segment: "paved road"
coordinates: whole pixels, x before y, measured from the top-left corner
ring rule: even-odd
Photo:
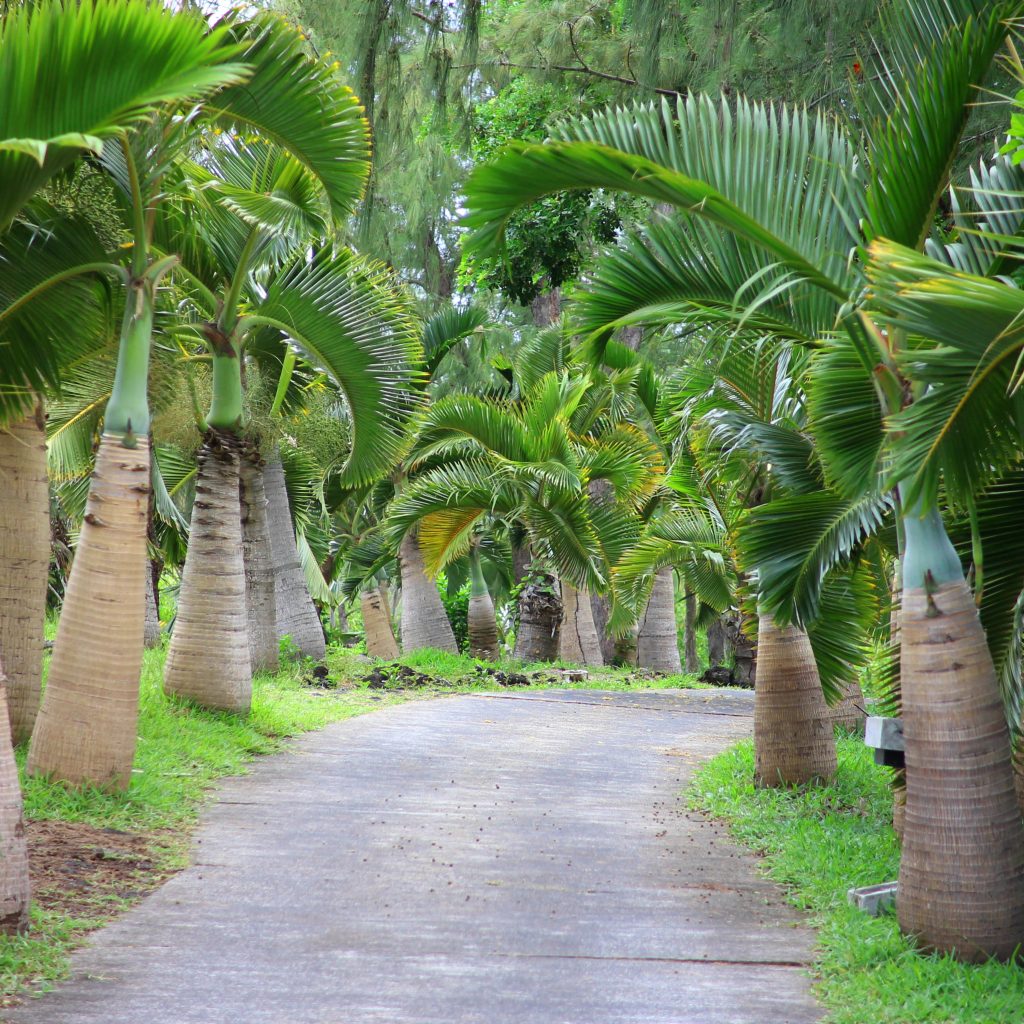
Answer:
[[[678,794],[699,762],[751,730],[749,693],[704,691],[613,694],[572,692],[459,697],[402,705],[303,737],[292,753],[265,760],[248,776],[226,782],[197,834],[194,864],[125,916],[97,933],[91,946],[74,957],[72,980],[10,1014],[14,1024],[729,1024],[808,1024],[819,1019],[804,969],[814,937],[720,830],[685,811]]]

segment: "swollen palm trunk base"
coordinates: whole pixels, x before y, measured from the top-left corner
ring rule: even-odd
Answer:
[[[471,657],[483,660],[495,661],[499,656],[498,633],[493,602],[489,592],[481,595],[471,596],[468,609],[469,652]]]
[[[594,622],[589,592],[576,590],[564,579],[561,584],[563,613],[559,637],[559,659],[566,662],[596,667],[602,666],[604,662],[600,641]]]
[[[678,644],[673,573],[672,568],[664,568],[657,573],[649,601],[639,625],[637,640],[637,666],[673,674],[681,673],[682,669]]]
[[[276,629],[276,600],[270,539],[267,524],[267,506],[262,467],[253,455],[247,454],[242,457],[240,465],[240,502],[250,658],[252,671],[276,672],[279,666],[279,646]]]
[[[239,459],[237,438],[210,431],[200,452],[196,496],[193,508],[188,549],[180,590],[178,609],[164,671],[164,692],[191,700],[206,707],[246,714],[251,705],[252,677],[248,643],[245,575],[243,562],[239,497]]]
[[[0,736],[0,933],[10,935],[26,931],[29,924],[30,885],[27,848],[23,819],[23,807],[17,767],[9,736]],[[0,712],[6,711],[6,689],[3,668],[0,665]]]
[[[550,578],[528,582],[520,592],[518,605],[519,621],[513,657],[526,662],[547,662],[556,660],[559,646],[559,631],[562,614],[561,602],[555,591],[554,580]]]
[[[401,642],[403,652],[407,653],[424,648],[433,648],[458,653],[455,637],[435,584],[426,574],[424,564],[417,539],[414,534],[407,534],[402,541],[399,551],[402,586]]]
[[[89,783],[103,787],[126,788],[130,780],[136,741],[139,686],[144,641],[145,589],[149,585],[146,535],[150,468],[148,439],[139,436],[136,448],[124,448],[120,437],[104,434],[99,447],[84,520],[65,596],[46,688],[29,749],[28,773],[49,776],[75,785]]]
[[[323,630],[316,608],[311,598],[299,558],[294,527],[290,510],[282,463],[279,458],[272,458],[264,468],[264,487],[267,500],[267,527],[270,538],[275,588],[276,622],[277,640],[287,636],[302,655],[318,660],[324,658],[326,647]]]
[[[927,949],[956,953],[958,960],[1009,959],[1024,942],[1024,827],[1014,791],[1009,734],[992,662],[972,596],[962,579],[938,587],[930,597],[923,588],[904,589],[901,616],[901,666],[902,712],[906,750],[906,812],[897,904],[900,926]]]
[[[15,744],[28,740],[31,733],[40,702],[43,638],[50,553],[49,508],[45,431],[33,416],[0,430],[0,646],[8,681],[8,710],[12,736]]]
[[[831,718],[823,695],[812,648],[806,633],[795,627],[779,628],[769,615],[761,615],[759,621],[754,724],[755,750],[755,781],[762,786],[800,784],[831,779],[837,771],[836,749]]]
[[[399,655],[398,645],[395,638],[385,600],[379,588],[362,592],[360,598],[366,644],[366,653],[370,656],[388,660],[396,659]]]

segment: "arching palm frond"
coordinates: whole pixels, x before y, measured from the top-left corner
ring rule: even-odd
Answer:
[[[397,463],[407,442],[405,427],[418,402],[419,376],[414,368],[420,360],[419,332],[408,301],[386,267],[343,251],[308,261],[303,254],[272,281],[266,296],[248,320],[276,329],[314,365],[326,372],[340,389],[351,411],[352,445],[344,468],[347,481],[369,480]]]
[[[819,616],[826,577],[836,568],[850,562],[865,539],[876,533],[892,510],[892,499],[885,495],[873,494],[853,503],[827,490],[784,497],[752,509],[747,514],[738,532],[738,542],[743,564],[757,569],[759,601],[783,626],[793,622],[805,629]]]
[[[159,104],[197,100],[224,86],[241,84],[248,74],[241,48],[222,27],[211,30],[199,13],[172,13],[159,3],[100,0],[85,4],[52,1],[18,6],[8,11],[0,24],[0,93],[4,98],[0,119],[0,231],[4,230],[36,191],[85,152],[100,152],[104,139],[147,116]]]
[[[907,347],[898,357],[906,375],[925,393],[890,421],[894,456],[891,477],[905,483],[905,500],[913,502],[922,496],[933,503],[941,480],[953,499],[964,503],[1002,469],[1019,458],[1024,427],[1024,390],[1019,388],[1024,342],[1024,292],[1000,281],[957,272],[931,258],[892,243],[876,242],[870,248],[869,272],[878,318],[910,334],[929,339]]]
[[[223,24],[231,38],[244,47],[242,58],[253,70],[245,84],[222,90],[204,104],[204,113],[242,134],[254,131],[284,148],[323,184],[334,218],[340,220],[352,211],[361,197],[369,174],[369,129],[359,101],[338,76],[339,67],[309,56],[302,33],[277,14],[261,14],[247,22],[231,16]]]
[[[891,52],[889,63],[878,68],[862,112],[862,123],[868,141],[867,176],[869,183],[863,227],[869,239],[885,238],[916,249],[921,247],[931,231],[933,215],[948,179],[968,116],[979,100],[980,88],[1022,9],[1016,0],[944,0],[940,4],[910,0],[885,9],[883,29]]]
[[[91,224],[85,218],[67,215],[36,201],[0,240],[0,421],[24,412],[34,399],[32,393],[50,388],[59,389],[69,367],[109,345],[116,336],[115,287],[106,253]]]

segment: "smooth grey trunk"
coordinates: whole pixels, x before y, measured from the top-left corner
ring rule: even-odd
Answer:
[[[267,520],[268,505],[265,491],[262,461],[255,452],[245,452],[240,463],[240,502],[243,552],[245,572],[249,651],[253,671],[277,672],[279,665],[279,646],[276,617],[276,599],[271,544]]]
[[[576,590],[567,580],[561,580],[561,589],[563,612],[559,635],[558,659],[570,663],[598,667],[604,665],[604,658],[593,618],[589,592]]]
[[[728,641],[725,626],[720,615],[708,627],[707,634],[709,665],[713,668],[723,666],[727,659],[727,649]]]
[[[146,648],[154,648],[160,646],[162,636],[156,595],[150,579],[145,589],[146,610],[144,640]]]
[[[673,570],[668,566],[657,573],[649,601],[639,625],[637,641],[637,664],[642,667],[673,674],[682,672],[678,645],[673,574]]]
[[[400,623],[402,651],[406,653],[425,648],[433,648],[459,653],[454,634],[435,584],[427,575],[417,539],[412,532],[404,537],[400,546],[399,555],[402,580],[402,614]]]
[[[302,655],[318,660],[324,657],[326,649],[324,633],[318,614],[309,592],[298,554],[281,459],[275,455],[267,463],[264,469],[264,487],[267,500],[267,525],[270,541],[275,589],[276,623],[276,637],[278,642],[286,635]]]
[[[699,663],[697,651],[696,636],[697,602],[695,594],[687,590],[684,599],[685,616],[684,623],[684,668],[687,673],[696,674],[699,670]]]
[[[744,621],[742,613],[737,613],[729,618],[727,625],[727,638],[734,651],[734,666],[732,672],[733,681],[738,685],[755,688],[758,651],[757,643],[751,640],[744,630]]]
[[[531,311],[534,324],[538,327],[544,327],[549,326],[557,321],[561,314],[561,296],[560,289],[556,287],[535,297],[531,303]]]

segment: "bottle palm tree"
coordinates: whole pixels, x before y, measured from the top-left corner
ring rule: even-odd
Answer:
[[[331,208],[343,213],[359,193],[366,175],[366,128],[357,102],[328,66],[307,57],[299,34],[276,17],[262,16],[248,23],[233,18],[211,29],[202,19],[192,18],[193,44],[201,54],[226,45],[239,62],[226,74],[213,67],[202,80],[201,103],[181,103],[180,94],[169,90],[153,98],[155,111],[113,145],[105,145],[100,160],[117,187],[133,232],[128,266],[116,268],[127,292],[118,363],[93,476],[92,494],[67,591],[47,687],[29,752],[29,772],[122,788],[128,784],[136,736],[137,698],[144,626],[145,534],[149,475],[147,378],[157,287],[178,259],[175,254],[159,254],[153,248],[153,232],[166,178],[204,121],[258,133],[287,147],[291,154],[324,182]],[[194,59],[186,50],[152,58],[158,67],[173,56],[192,68]]]
[[[535,579],[521,589],[517,656],[552,660],[556,654],[560,611],[553,572],[582,591],[606,586],[608,569],[634,537],[636,517],[628,512],[631,504],[651,489],[661,468],[652,449],[633,429],[612,427],[595,438],[577,430],[591,383],[587,378],[551,372],[543,375],[516,402],[463,395],[440,399],[425,411],[410,460],[413,468],[426,466],[393,501],[387,523],[392,536],[404,536],[417,523],[428,572],[436,573],[451,560],[467,553],[476,525],[487,516],[524,524],[535,559],[542,560]],[[607,478],[622,503],[614,508],[596,505],[589,497],[587,482]]]
[[[212,362],[213,392],[199,464],[197,493],[176,621],[164,673],[166,691],[211,707],[245,713],[250,705],[252,676],[239,501],[239,463],[244,434],[243,371],[246,344],[252,331],[271,330],[286,339],[329,375],[349,403],[354,431],[344,474],[356,482],[388,469],[402,444],[402,414],[409,405],[417,342],[408,304],[385,268],[319,242],[327,228],[328,206],[322,183],[280,149],[253,135],[248,143],[212,141],[203,160],[184,166],[180,194],[187,197],[173,212],[165,202],[166,248],[179,252],[196,316],[193,330],[205,341]],[[311,243],[324,250],[311,261],[306,252]]]
[[[902,332],[883,330],[864,285],[865,260],[849,260],[850,253],[888,240],[918,251],[927,237],[970,111],[992,62],[1024,12],[1020,0],[921,0],[892,8],[885,17],[892,58],[865,87],[859,118],[867,139],[863,158],[842,127],[797,111],[738,104],[735,110],[698,96],[681,102],[676,111],[644,108],[608,113],[563,127],[559,139],[543,146],[513,147],[496,165],[477,170],[467,189],[477,247],[492,248],[515,207],[562,188],[618,188],[682,210],[684,229],[635,233],[607,259],[584,298],[582,323],[598,347],[613,329],[632,322],[731,321],[811,345],[839,325],[819,363],[841,400],[814,424],[830,483],[845,497],[858,498],[878,487],[883,461],[890,449],[882,425],[888,416],[911,422],[924,392],[907,378]],[[970,959],[1012,955],[1024,939],[1024,831],[1013,798],[1005,720],[980,621],[972,612],[961,567],[932,498],[907,477],[896,490],[902,543],[903,598],[901,619],[903,708],[906,720],[908,836],[912,816],[916,838],[901,867],[900,919],[925,944]],[[928,683],[935,658],[972,667],[955,680],[971,714],[944,715],[945,703],[928,704]],[[935,801],[927,780],[936,762],[942,765],[943,799]],[[935,618],[947,619],[951,632],[935,628]]]
[[[89,4],[43,3],[7,11],[0,23],[0,92],[4,97],[0,126],[0,243],[10,243],[12,225],[44,185],[86,153],[100,153],[105,141],[148,114],[158,104],[174,100],[195,100],[209,91],[241,80],[244,68],[231,61],[237,52],[223,31],[210,32],[200,18],[173,15],[160,6],[99,0]],[[15,424],[36,404],[35,393],[59,383],[59,367],[68,349],[57,346],[42,351],[38,340],[18,330],[18,311],[26,312],[36,299],[57,289],[91,264],[69,270],[66,264],[34,282],[29,291],[13,295],[9,277],[0,290],[5,300],[0,325],[5,347],[3,379],[0,383],[0,423]],[[27,925],[28,881],[19,787],[7,729],[0,744],[0,862],[0,931],[17,932]],[[10,515],[37,517],[47,515],[48,506],[39,507],[45,473],[39,415],[36,424],[11,427],[7,438],[19,433],[17,450],[6,445],[5,471],[20,482],[3,490],[10,495],[22,487],[28,507],[2,507],[0,575],[7,579],[11,571]],[[2,643],[27,652],[16,683],[20,692],[35,692],[39,665],[30,648],[38,648],[40,574],[46,576],[38,556],[26,564],[26,601],[20,624],[10,627],[10,605],[0,604]],[[15,721],[15,728],[23,733],[31,716],[31,699]],[[97,76],[96,66],[118,66],[118,75]]]

